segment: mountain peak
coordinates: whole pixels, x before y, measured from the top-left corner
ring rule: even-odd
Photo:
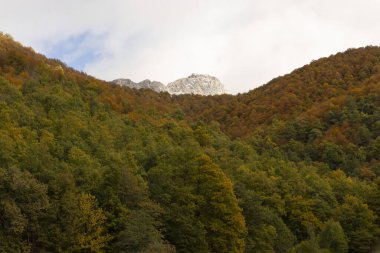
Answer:
[[[217,95],[225,93],[224,85],[215,77],[210,75],[202,74],[196,74],[194,73],[186,78],[182,78],[170,83],[166,85],[156,81],[151,81],[148,79],[142,81],[138,83],[133,82],[129,79],[117,79],[113,81],[115,83],[119,85],[126,86],[131,88],[140,89],[151,89],[157,92],[166,92],[177,95],[182,94],[187,94],[210,95]]]
[[[179,79],[175,81],[168,84],[167,87],[167,91],[172,94],[190,94],[211,95],[217,95],[225,93],[224,85],[215,77],[213,76],[202,74],[194,74],[194,73],[186,78]]]
[[[113,80],[112,82],[121,86],[125,86],[136,89],[151,89],[157,92],[162,92],[166,91],[166,89],[165,85],[159,82],[155,81],[151,81],[148,79],[146,79],[138,83],[133,82],[131,79],[125,79],[121,78],[119,79]]]

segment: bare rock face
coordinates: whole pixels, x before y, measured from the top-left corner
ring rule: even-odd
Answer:
[[[151,89],[157,92],[161,92],[166,91],[166,86],[163,84],[159,82],[155,81],[151,81],[147,79],[142,81],[138,83],[136,83],[129,79],[117,79],[113,81],[111,81],[119,85],[137,89]]]
[[[208,75],[193,74],[188,77],[176,80],[177,81],[172,82],[167,85],[167,91],[171,94],[189,94],[210,95],[217,95],[225,93],[224,85],[215,77]]]
[[[225,94],[225,90],[223,84],[215,77],[209,75],[193,74],[185,78],[179,79],[166,85],[159,82],[147,80],[142,81],[138,83],[133,82],[129,79],[117,79],[112,82],[122,86],[126,86],[131,88],[140,89],[146,88],[151,89],[157,92],[167,92],[174,95],[185,94],[213,95]]]

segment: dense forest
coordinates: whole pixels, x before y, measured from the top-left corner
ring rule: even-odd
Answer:
[[[171,96],[167,93],[156,93],[150,90],[135,90],[101,81],[69,67],[57,60],[49,59],[16,42],[8,35],[0,34],[0,252],[139,252],[144,253],[201,252],[355,253],[376,252],[380,242],[380,47],[352,49],[314,62],[245,94],[201,97],[194,95]]]

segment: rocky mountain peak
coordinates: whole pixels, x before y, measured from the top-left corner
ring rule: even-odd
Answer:
[[[146,79],[138,83],[136,83],[129,79],[117,79],[113,81],[111,81],[119,85],[137,89],[151,89],[157,92],[162,92],[166,91],[166,86],[163,84],[159,82],[155,81],[151,81],[148,79]]]
[[[139,89],[146,88],[151,89],[157,92],[166,92],[177,95],[182,94],[188,94],[211,95],[215,95],[224,94],[225,92],[224,86],[216,77],[208,75],[202,74],[194,74],[194,73],[186,78],[182,78],[170,83],[166,85],[156,81],[151,81],[147,79],[137,83],[134,82],[129,79],[117,79],[113,81],[115,83],[119,85],[126,86],[133,88]]]
[[[199,74],[193,74],[185,78],[179,79],[175,81],[168,84],[167,87],[167,91],[172,94],[190,94],[211,95],[216,95],[226,93],[223,84],[215,77],[209,75]]]

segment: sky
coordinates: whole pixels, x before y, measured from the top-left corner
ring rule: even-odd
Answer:
[[[193,73],[214,75],[225,85],[227,92],[234,94],[246,92],[266,83],[275,77],[286,74],[314,60],[352,48],[380,44],[380,0],[217,0],[48,0],[0,0],[0,31],[10,34],[14,39],[49,57],[59,59],[68,65],[101,79],[109,81],[118,78],[129,78],[137,82],[146,79],[168,83]]]

